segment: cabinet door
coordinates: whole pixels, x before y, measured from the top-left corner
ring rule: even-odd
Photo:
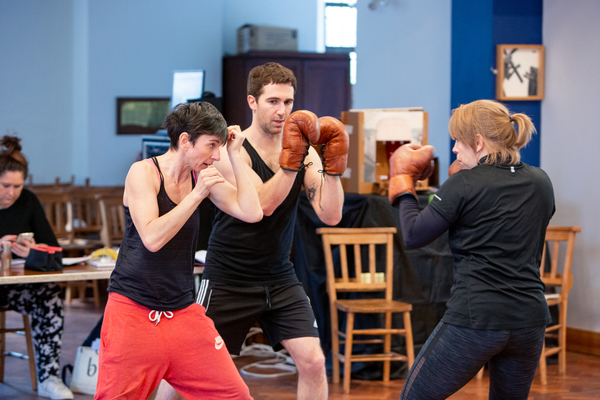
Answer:
[[[247,103],[247,78],[250,70],[256,66],[271,62],[277,62],[292,70],[297,80],[297,89],[294,101],[294,110],[310,110],[320,117],[325,116],[341,117],[341,112],[351,108],[351,89],[349,73],[350,64],[348,55],[333,54],[274,52],[252,52],[242,55],[224,57],[223,63],[223,112],[228,124],[239,124],[243,130],[250,126],[252,121],[252,114]]]
[[[351,105],[351,89],[349,73],[349,61],[321,60],[305,60],[303,68],[302,91],[304,108],[314,112],[318,117],[327,116],[331,116],[337,118],[341,118],[341,113],[350,109]]]
[[[228,125],[240,125],[242,130],[246,129],[250,124],[251,120],[251,116],[247,100],[246,89],[248,72],[246,69],[245,60],[240,57],[225,57],[223,60],[223,115],[226,120]],[[250,114],[249,117],[245,114]]]

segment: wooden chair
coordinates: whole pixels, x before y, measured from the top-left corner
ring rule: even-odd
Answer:
[[[581,231],[580,227],[572,226],[548,226],[546,233],[540,268],[540,276],[546,287],[557,289],[561,292],[546,294],[546,300],[549,306],[559,306],[558,324],[547,327],[546,332],[546,338],[558,338],[558,346],[549,348],[544,345],[539,363],[540,375],[542,385],[547,385],[547,357],[558,353],[558,375],[564,375],[566,370],[566,323],[567,315],[568,295],[572,285],[572,274],[571,267],[576,233]],[[477,374],[478,380],[483,377],[483,367]],[[551,250],[550,264],[546,259],[546,254]],[[550,265],[549,271],[546,264]]]
[[[56,237],[61,245],[66,244],[72,244],[74,239],[73,222],[73,206],[71,194],[67,191],[55,190],[57,191],[45,191],[35,192],[44,209],[46,217]]]
[[[71,193],[74,205],[74,216],[76,223],[74,223],[74,233],[76,238],[82,238],[94,244],[98,247],[102,247],[104,243],[101,239],[101,234],[103,226],[100,209],[99,198],[103,196],[113,196],[122,198],[124,190],[123,186],[94,187],[82,186],[72,188]]]
[[[54,191],[52,190],[68,189],[74,186],[75,177],[71,175],[71,180],[65,183],[61,183],[60,177],[56,177],[53,184],[33,184],[33,175],[29,174],[28,178],[28,182],[25,187],[37,193],[39,191],[49,190]]]
[[[339,361],[344,363],[343,385],[344,393],[350,393],[351,362],[383,361],[383,379],[385,383],[389,382],[391,361],[407,361],[409,370],[414,361],[414,351],[410,313],[413,305],[393,300],[393,238],[396,228],[387,228],[318,228],[317,233],[322,235],[327,273],[327,288],[330,304],[332,338],[333,382],[338,384],[340,380]],[[354,322],[356,314],[384,314],[384,328],[378,327],[366,329],[355,329]],[[383,352],[375,354],[352,354],[353,343],[383,344]],[[343,292],[382,292],[385,298],[342,299],[337,296]],[[404,335],[408,354],[402,355],[391,350],[392,334]],[[385,272],[376,272],[376,245],[385,249]],[[392,313],[403,313],[404,329],[392,328]],[[340,272],[336,274],[333,259],[332,247],[339,245],[340,261]],[[347,246],[352,246],[354,257],[354,270],[350,269],[348,264]],[[341,331],[338,319],[338,311],[346,314],[346,332]],[[368,262],[363,265],[361,247],[368,255]],[[355,340],[355,336],[369,335],[374,338]],[[340,344],[345,344],[344,353],[340,352]]]
[[[125,218],[123,206],[123,193],[118,194],[101,194],[97,196],[100,212],[102,224],[101,239],[105,247],[109,247],[120,246],[125,230]]]
[[[63,256],[67,256],[74,253],[79,256],[87,254],[97,248],[103,246],[100,241],[91,241],[79,238],[75,238],[74,215],[74,194],[77,190],[73,188],[68,189],[44,190],[36,192],[36,194],[45,211],[46,216],[55,235],[60,245],[63,249]],[[73,297],[73,291],[78,289],[80,298],[83,302],[85,295],[86,281],[80,282],[69,282],[65,284],[65,301],[68,305]],[[95,306],[100,308],[100,298],[98,286],[96,281],[92,281],[91,286],[93,291]]]
[[[99,193],[98,189],[86,187],[76,187],[71,192],[72,199],[74,207],[74,237],[81,238],[95,243],[101,247],[102,243],[100,239],[100,233],[102,229],[102,225],[97,197],[95,196]]]
[[[81,186],[75,187],[70,191],[74,208],[74,230],[75,241],[82,240],[93,250],[98,248],[105,247],[105,242],[102,238],[102,233],[105,226],[102,219],[99,198],[102,196],[113,195],[122,197],[123,191],[123,187],[91,187],[86,181],[86,186]],[[66,288],[65,301],[69,303],[73,295],[75,287],[78,292],[80,300],[84,302],[85,296],[86,288],[91,286],[96,309],[101,307],[99,284],[99,280],[92,280],[73,283],[68,283]]]
[[[560,292],[546,295],[546,299],[549,306],[557,305],[559,310],[558,323],[546,328],[546,338],[558,338],[558,346],[549,348],[544,345],[540,362],[540,375],[542,385],[547,385],[547,376],[546,357],[558,353],[558,375],[564,375],[566,371],[566,339],[568,295],[572,285],[572,274],[571,267],[576,233],[581,231],[580,227],[574,226],[548,226],[546,234],[546,240],[540,270],[541,277],[547,288],[555,288]],[[551,256],[550,263],[546,262],[546,255],[547,251]],[[545,268],[548,263],[550,268]]]
[[[32,387],[34,391],[37,391],[37,378],[35,360],[35,355],[33,346],[29,316],[27,315],[23,315],[23,326],[14,328],[6,328],[6,317],[5,313],[10,310],[0,307],[0,382],[4,382],[4,374],[5,358],[10,356],[23,359],[29,360],[29,364]],[[24,335],[27,346],[27,355],[11,351],[6,351],[6,333],[15,333]]]

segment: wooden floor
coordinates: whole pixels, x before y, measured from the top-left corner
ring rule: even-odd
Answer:
[[[571,352],[567,356],[567,375],[562,377],[557,376],[557,365],[548,366],[549,385],[544,387],[540,383],[537,374],[533,383],[529,399],[542,400],[577,399],[577,400],[600,399],[600,357]],[[75,301],[66,309],[64,342],[61,365],[74,363],[77,347],[83,342],[102,314],[101,310],[96,310],[91,303],[79,303]],[[330,400],[395,400],[399,397],[404,381],[399,379],[387,385],[374,381],[363,381],[353,380],[351,386],[351,394],[344,395],[340,384],[329,384]],[[7,358],[4,383],[0,383],[0,399],[41,399],[32,391],[27,362],[19,359]],[[282,378],[258,378],[244,377],[254,398],[258,400],[291,400],[296,398],[296,375]],[[487,374],[482,381],[473,380],[461,390],[449,399],[455,400],[472,400],[487,399],[488,381]],[[7,341],[8,348],[25,351],[24,339],[10,335]],[[19,322],[21,316],[10,311],[7,315],[7,323]],[[254,360],[247,357],[235,358],[236,364],[240,367]],[[94,396],[75,394],[75,399],[84,400],[91,400]]]

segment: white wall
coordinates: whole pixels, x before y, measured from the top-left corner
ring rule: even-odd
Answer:
[[[598,152],[600,145],[599,125],[595,118],[600,111],[600,76],[597,69],[600,64],[600,27],[597,20],[600,15],[600,3],[596,0],[579,0],[574,3],[561,0],[544,0],[543,33],[543,42],[545,46],[545,97],[542,103],[541,167],[549,174],[554,186],[556,202],[556,213],[551,222],[552,225],[578,225],[583,230],[576,239],[573,267],[574,282],[569,298],[568,326],[600,333],[600,275],[596,274],[600,265],[600,213],[598,209],[598,171],[600,167]]]
[[[435,147],[439,161],[440,178],[443,182],[448,176],[450,144],[447,126],[450,115],[451,11],[451,2],[446,0],[390,0],[387,6],[380,5],[375,11],[370,10],[366,1],[358,1],[357,80],[354,90],[354,108],[385,108],[422,106],[429,114],[429,143]]]

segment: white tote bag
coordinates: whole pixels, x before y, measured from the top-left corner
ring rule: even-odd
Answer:
[[[92,395],[96,393],[96,387],[98,375],[98,351],[94,350],[90,347],[80,346],[77,351],[72,377],[70,385],[70,389],[74,392]]]

